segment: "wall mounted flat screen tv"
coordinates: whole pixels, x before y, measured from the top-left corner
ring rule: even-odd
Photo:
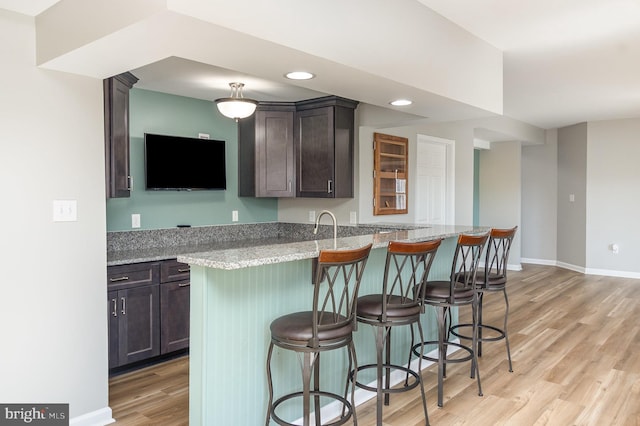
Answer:
[[[192,138],[145,133],[144,139],[145,147],[145,181],[147,190],[226,190],[226,184],[225,141],[217,140]]]

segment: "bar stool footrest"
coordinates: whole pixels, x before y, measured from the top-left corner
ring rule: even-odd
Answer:
[[[497,341],[501,340],[505,338],[505,332],[501,329],[497,327],[485,324],[481,324],[477,326],[480,329],[486,329],[491,330],[499,334],[495,336],[483,337],[478,337],[478,342],[486,342]],[[457,330],[460,328],[470,328],[474,325],[470,324],[458,324],[449,328],[450,333],[457,337],[468,340],[472,340],[472,336],[460,334]]]
[[[311,399],[315,396],[323,397],[339,401],[343,404],[343,413],[335,422],[323,424],[317,426],[338,426],[344,424],[351,419],[353,412],[353,408],[350,402],[340,395],[324,391],[312,391],[309,392]],[[303,398],[303,393],[301,390],[300,392],[296,392],[285,395],[279,398],[272,404],[271,417],[277,424],[285,426],[296,426],[296,424],[285,421],[276,414],[276,410],[279,405],[284,402],[294,398]]]
[[[382,392],[386,394],[399,393],[411,390],[419,385],[421,379],[418,373],[409,368],[402,366],[390,364],[383,364],[382,369],[390,369],[399,370],[409,374],[413,377],[414,380],[402,387],[390,388],[383,388]],[[358,387],[372,392],[377,393],[377,388],[356,381],[355,384]],[[357,369],[358,372],[367,369],[377,368],[377,364],[366,364],[368,365],[359,366]],[[353,383],[353,371],[350,371],[349,378]]]
[[[451,358],[447,357],[443,360],[445,364],[450,363],[458,363],[465,362],[469,361],[473,359],[473,350],[467,346],[459,343],[451,342],[444,342],[445,350],[445,354],[449,346],[453,346],[463,350],[468,354],[461,358]],[[413,346],[412,350],[414,354],[421,357],[426,360],[436,363],[438,363],[439,359],[425,355],[418,350],[422,345],[426,346],[431,345],[437,345],[440,343],[437,341],[427,341],[422,344],[419,343]]]

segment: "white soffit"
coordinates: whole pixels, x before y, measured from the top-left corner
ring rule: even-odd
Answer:
[[[387,105],[390,99],[410,94],[415,104],[405,112],[437,119],[470,118],[500,114],[502,110],[502,55],[500,51],[412,0],[396,0],[392,5],[382,0],[325,1],[321,4],[286,0],[238,0],[232,3],[220,0],[113,0],[136,12],[125,17],[87,10],[84,0],[65,0],[37,17],[39,46],[38,62],[43,67],[102,78],[172,57],[177,57],[261,77],[282,79],[284,72],[303,64],[317,73],[317,77],[303,86],[319,92],[336,94],[376,105]],[[83,11],[80,21],[74,11]],[[361,19],[352,19],[356,10]]]

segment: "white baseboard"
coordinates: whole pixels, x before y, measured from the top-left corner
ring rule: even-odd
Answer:
[[[521,258],[522,263],[552,266],[557,266],[561,268],[570,270],[587,275],[598,275],[614,277],[640,279],[640,272],[625,271],[621,271],[605,269],[587,268],[553,260]]]
[[[102,426],[110,424],[115,423],[115,419],[112,418],[112,411],[110,407],[105,407],[95,411],[71,418],[69,422],[69,426]]]
[[[590,268],[586,268],[585,273],[589,275],[601,275],[614,277],[631,278],[636,279],[640,279],[640,273],[636,272],[624,271],[620,271],[600,269]]]
[[[541,259],[525,258],[521,258],[521,262],[523,263],[530,264],[534,264],[552,266],[557,266],[557,262],[554,260]]]
[[[339,417],[342,412],[342,405],[338,400],[322,407],[320,416],[324,419],[330,419]],[[366,402],[371,399],[376,397],[376,393],[357,387],[354,396],[356,407]],[[394,370],[391,375],[391,387],[403,382],[406,376],[404,372],[400,370]],[[453,345],[448,345],[447,356],[454,353],[460,349]],[[422,371],[435,363],[422,359]],[[416,372],[419,360],[416,357],[411,364],[411,369]],[[437,348],[427,354],[428,357],[437,358]],[[303,419],[299,418],[292,423],[299,425],[303,425]],[[376,381],[373,381],[367,385],[371,387],[376,387]],[[311,425],[315,424],[313,416],[311,416]],[[451,340],[454,343],[460,343],[459,339]]]

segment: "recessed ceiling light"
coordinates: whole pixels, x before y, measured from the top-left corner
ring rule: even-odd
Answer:
[[[390,102],[391,105],[396,106],[405,106],[413,104],[411,100],[403,99],[400,99]]]
[[[309,72],[303,71],[294,71],[286,74],[286,78],[294,80],[306,80],[311,79],[315,77],[315,75]]]

